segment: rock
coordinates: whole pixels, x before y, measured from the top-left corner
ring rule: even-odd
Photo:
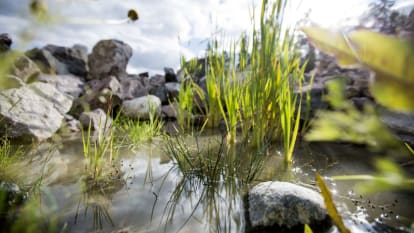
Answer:
[[[113,109],[120,107],[122,100],[121,85],[116,77],[112,76],[103,79],[97,79],[89,81],[85,86],[85,94],[75,101],[75,103],[71,111],[71,115],[78,116],[82,112],[100,108],[107,112],[108,110],[112,112]]]
[[[26,56],[25,55],[21,56],[15,61],[11,70],[11,74],[20,78],[23,82],[28,83],[35,81],[40,73],[41,72],[38,66],[30,59]]]
[[[123,100],[127,100],[139,97],[145,96],[149,94],[150,86],[148,77],[140,76],[136,76],[128,75],[130,76],[126,78],[121,80],[121,97]]]
[[[200,79],[205,76],[206,76],[206,67],[207,59],[205,58],[195,58],[186,62],[183,66],[178,72],[177,77],[177,81],[181,82],[185,80],[187,78],[191,78],[197,83],[199,83]],[[190,77],[186,77],[186,72],[189,76]]]
[[[170,82],[165,84],[165,89],[167,94],[167,98],[169,101],[173,101],[178,99],[180,90],[180,84],[177,82]]]
[[[166,82],[178,82],[177,76],[174,70],[175,69],[165,67],[164,70],[165,74],[165,78]]]
[[[12,75],[7,75],[3,77],[2,76],[2,81],[0,87],[0,91],[3,90],[5,90],[13,88],[18,88],[24,86],[25,84],[21,79],[16,76]]]
[[[19,138],[33,140],[42,140],[51,137],[60,127],[65,114],[70,110],[73,101],[71,97],[61,92],[51,84],[37,82],[18,88],[2,91],[0,97],[0,114],[2,118],[0,125],[1,133],[6,135],[11,138]]]
[[[60,129],[60,133],[65,134],[76,132],[80,132],[81,130],[81,125],[80,121],[76,119],[72,116],[68,114],[65,114],[64,119],[64,121],[61,128]]]
[[[406,113],[395,112],[388,110],[384,108],[380,108],[378,112],[381,120],[386,125],[403,141],[409,143],[410,145],[414,145],[414,114]]]
[[[6,211],[19,205],[23,204],[23,202],[27,199],[28,195],[27,193],[20,190],[19,186],[13,183],[8,182],[0,181],[0,198],[1,196],[0,201],[4,201],[4,203],[0,203],[1,208],[0,211]],[[2,213],[1,215],[5,214],[6,213]]]
[[[138,77],[146,78],[149,78],[149,73],[147,72],[142,72],[144,73],[140,73],[139,72]]]
[[[168,104],[167,94],[165,86],[158,86],[160,87],[155,87],[150,90],[149,92],[150,94],[155,96],[159,98],[161,102],[162,105]]]
[[[175,103],[170,103],[172,104],[162,106],[161,110],[163,114],[164,114],[166,118],[173,119],[177,119],[178,109],[178,103],[174,102]]]
[[[152,76],[149,80],[151,86],[155,87],[159,87],[164,85],[166,83],[166,79],[165,76],[157,74],[157,75]]]
[[[127,117],[143,119],[144,120],[149,119],[150,114],[153,110],[156,115],[159,115],[161,110],[161,100],[157,97],[152,95],[148,95],[148,96],[141,97],[130,100],[127,100],[122,103],[122,114]]]
[[[66,75],[54,75],[42,74],[38,76],[38,81],[46,83],[48,83],[54,86],[60,91],[69,95],[73,96],[74,98],[78,98],[84,91],[84,87],[85,83],[78,77],[70,74]]]
[[[49,51],[43,49],[35,48],[26,52],[25,55],[37,64],[42,73],[51,74],[63,73],[67,73],[67,71],[62,63],[61,65],[60,62],[55,58],[53,56]]]
[[[103,132],[109,132],[110,127],[112,123],[112,119],[110,117],[108,118],[106,113],[101,109],[96,109],[90,112],[84,112],[80,114],[79,120],[84,130],[87,130],[90,126],[92,131]]]
[[[35,48],[26,52],[26,56],[27,56],[36,63],[42,72],[48,74],[73,74],[80,77],[85,78],[87,74],[86,60],[84,60],[84,51],[77,46],[73,48],[71,48],[53,45],[48,45],[40,49]]]
[[[126,69],[129,60],[132,55],[132,48],[128,45],[121,41],[117,40],[100,40],[94,47],[91,53],[88,58],[88,63],[90,71],[88,79],[103,79],[109,76],[114,76],[121,80],[123,78],[127,76]]]
[[[86,47],[79,45],[75,45],[74,47],[70,48],[60,46],[52,45],[48,45],[42,48],[48,51],[61,63],[64,64],[65,67],[60,70],[57,70],[57,74],[65,74],[70,73],[82,78],[86,78],[87,72],[88,72],[86,64],[87,64],[87,59],[85,59],[85,53],[87,53]],[[64,69],[66,71],[60,71]]]
[[[3,53],[9,51],[12,44],[12,40],[8,34],[7,33],[3,33],[1,34],[0,35],[0,53]]]
[[[251,229],[264,229],[271,230],[265,232],[285,232],[279,229],[287,229],[290,233],[289,229],[294,229],[305,224],[311,225],[314,230],[321,226],[329,225],[329,218],[324,203],[323,197],[318,193],[310,189],[301,186],[286,182],[273,182],[269,181],[258,184],[249,191],[248,196],[248,221],[251,225]],[[323,231],[314,231],[318,233]]]
[[[301,112],[301,120],[309,120],[315,115],[316,111],[326,109],[328,109],[329,105],[328,104],[323,98],[327,91],[324,85],[319,83],[314,83],[313,85],[309,85],[302,88],[301,93],[302,91]],[[307,99],[307,95],[310,95],[310,101],[308,104]],[[299,104],[299,101],[297,101],[297,104]]]

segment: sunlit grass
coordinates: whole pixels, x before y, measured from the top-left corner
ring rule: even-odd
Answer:
[[[219,51],[220,46],[218,40],[214,39],[210,44],[208,53],[207,76],[206,80],[207,92],[205,97],[207,120],[207,126],[215,128],[222,119],[225,123],[229,143],[234,144],[239,130],[241,130],[242,140],[246,145],[260,149],[272,142],[281,142],[284,147],[286,162],[291,162],[299,127],[301,99],[301,95],[294,92],[294,90],[300,89],[303,81],[304,67],[300,63],[299,55],[295,50],[293,35],[294,29],[282,29],[282,24],[287,1],[281,0],[271,4],[264,0],[262,4],[259,28],[254,25],[253,34],[249,37],[243,33],[239,43],[231,42],[227,53]],[[190,91],[184,88],[184,92]]]
[[[118,150],[115,146],[114,127],[112,126],[98,130],[98,132],[94,132],[92,135],[91,124],[90,122],[88,129],[86,131],[82,130],[82,137],[83,153],[86,160],[85,171],[86,169],[86,179],[91,181],[96,184],[107,176],[118,157]],[[103,123],[106,127],[107,122]]]

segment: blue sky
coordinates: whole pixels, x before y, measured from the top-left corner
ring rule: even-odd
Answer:
[[[252,28],[250,16],[254,9],[252,5],[256,5],[256,13],[259,7],[260,0],[46,0],[49,7],[49,12],[57,18],[68,19],[80,19],[91,23],[84,24],[63,22],[44,25],[35,23],[29,13],[28,8],[29,0],[0,0],[0,33],[10,33],[14,39],[14,49],[25,49],[52,44],[70,46],[77,43],[86,45],[90,50],[96,42],[102,39],[115,38],[123,41],[132,46],[134,54],[128,68],[130,72],[139,72],[148,71],[152,73],[159,72],[164,66],[178,68],[180,55],[188,57],[201,56],[205,48],[207,39],[218,30],[228,37],[236,38],[244,31]],[[372,0],[293,0],[290,5],[289,20],[293,22],[301,17],[307,9],[312,8],[311,19],[324,26],[336,26],[341,19],[359,14]],[[126,12],[132,8],[137,9],[140,16],[139,22],[116,25],[112,24],[96,23],[96,21],[109,20],[117,20],[125,18]],[[22,35],[30,35],[30,40],[26,41],[21,40]]]

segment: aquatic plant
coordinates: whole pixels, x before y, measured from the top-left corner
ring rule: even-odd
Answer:
[[[105,171],[111,169],[114,165],[118,156],[118,149],[114,145],[114,126],[103,127],[93,134],[91,128],[93,123],[89,123],[88,130],[87,128],[86,133],[83,129],[81,133],[82,138],[83,152],[86,162],[85,169],[87,174],[86,179],[91,181],[92,183],[97,184],[111,172],[109,171]],[[103,125],[107,126],[109,123],[105,120]],[[109,119],[109,113],[107,113],[107,119]]]
[[[207,55],[206,80],[206,86],[207,92],[204,96],[205,110],[207,117],[206,126],[211,127],[216,127],[221,119],[225,122],[228,138],[228,142],[233,144],[237,137],[237,130],[241,130],[242,139],[246,145],[258,148],[265,147],[269,142],[280,140],[284,146],[286,162],[291,162],[294,148],[299,128],[299,123],[301,94],[297,94],[294,90],[300,89],[303,81],[304,66],[300,64],[299,54],[295,50],[293,36],[294,28],[284,29],[283,25],[284,11],[287,1],[279,0],[272,4],[267,1],[263,0],[262,4],[259,29],[254,24],[252,36],[242,35],[239,43],[231,43],[229,52],[220,51],[219,41],[215,39],[210,43]],[[181,92],[191,94],[191,90],[187,87]],[[189,97],[181,99],[192,99]]]
[[[165,150],[168,156],[174,161],[175,165],[169,173],[175,171],[179,173],[179,179],[175,188],[170,197],[164,212],[163,218],[167,222],[171,222],[174,218],[177,209],[182,201],[191,203],[192,212],[187,218],[182,227],[191,219],[195,217],[196,212],[201,209],[205,215],[212,228],[210,232],[230,232],[235,229],[242,230],[243,215],[235,217],[235,211],[242,205],[242,195],[248,184],[256,180],[259,175],[263,165],[264,157],[244,150],[244,147],[240,147],[236,151],[234,146],[228,148],[225,137],[221,136],[210,140],[206,143],[198,144],[203,138],[197,138],[170,137],[167,141]],[[241,151],[243,151],[245,156],[240,156]],[[237,225],[232,225],[234,221]],[[165,223],[165,227],[169,226]]]
[[[122,145],[120,146],[127,145],[131,149],[138,147],[142,142],[150,141],[155,137],[163,135],[161,130],[163,126],[163,122],[155,113],[154,109],[150,111],[150,112],[148,121],[137,119],[131,119],[118,117],[113,121],[114,127],[118,131],[126,137],[121,136],[119,141],[118,139],[116,143]]]
[[[1,173],[5,172],[8,167],[19,160],[23,154],[23,151],[21,146],[14,148],[11,144],[10,140],[5,137],[4,137],[0,139],[0,177],[5,174]]]

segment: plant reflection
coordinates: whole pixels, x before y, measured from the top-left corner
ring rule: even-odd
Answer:
[[[205,222],[210,232],[240,232],[244,229],[245,225],[243,209],[243,195],[247,185],[256,180],[263,166],[264,156],[258,154],[246,152],[245,148],[234,145],[230,146],[226,144],[225,136],[221,138],[209,140],[207,144],[199,145],[197,136],[194,143],[188,143],[182,138],[178,137],[168,139],[166,149],[167,153],[176,164],[170,171],[168,175],[177,175],[181,177],[178,181],[164,209],[164,214],[162,218],[165,223],[164,230],[166,233],[168,225],[173,223],[174,217],[177,213],[182,203],[186,203],[191,209],[190,213],[177,231],[182,229],[192,220]],[[197,218],[202,215],[205,220]]]

